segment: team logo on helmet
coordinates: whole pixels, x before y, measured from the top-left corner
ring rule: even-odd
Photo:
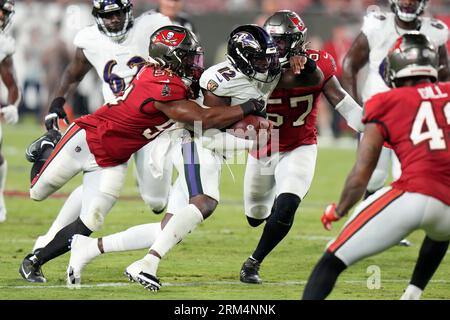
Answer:
[[[297,27],[300,31],[304,31],[306,27],[302,20],[301,20],[296,16],[289,16],[289,18],[292,22],[293,24],[297,26]]]
[[[256,39],[250,33],[244,32],[238,32],[233,36],[233,40],[237,43],[242,43],[243,47],[249,47],[253,48],[257,50],[261,49],[260,45]]]
[[[183,41],[186,36],[186,34],[184,33],[180,33],[168,30],[162,30],[156,37],[154,41],[154,43],[159,43],[159,42],[169,46],[177,46]]]

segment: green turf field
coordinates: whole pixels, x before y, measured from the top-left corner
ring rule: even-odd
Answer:
[[[129,283],[122,273],[127,265],[145,255],[145,250],[139,251],[107,254],[99,257],[87,266],[83,274],[83,286],[78,291],[65,288],[65,272],[69,254],[64,255],[50,262],[42,268],[49,283],[35,285],[22,280],[18,272],[21,261],[32,247],[36,237],[45,233],[64,201],[60,198],[52,198],[40,203],[34,202],[26,197],[13,195],[6,196],[8,220],[0,226],[0,299],[164,299],[168,300],[199,299],[234,299],[238,300],[267,299],[299,299],[307,279],[314,265],[320,257],[327,242],[336,236],[343,221],[336,224],[331,232],[325,231],[320,222],[322,211],[329,202],[337,200],[345,178],[354,161],[354,152],[352,150],[320,148],[314,181],[309,193],[297,213],[295,224],[286,238],[264,262],[261,269],[263,285],[248,285],[239,283],[239,273],[242,262],[252,253],[263,227],[255,228],[249,227],[243,214],[242,192],[243,166],[231,165],[236,181],[231,176],[227,169],[223,167],[222,201],[214,215],[201,225],[180,244],[172,250],[160,264],[158,275],[163,283],[162,289],[156,294],[150,293],[137,284]],[[394,247],[389,251],[356,264],[342,274],[330,299],[398,299],[408,282],[423,236],[423,232],[415,232],[407,238],[413,243],[411,247]],[[28,192],[30,164],[25,160],[24,151],[28,143],[43,133],[43,129],[29,119],[16,126],[3,125],[3,153],[8,160],[9,168],[6,190],[10,193],[14,191]],[[139,198],[131,169],[123,193],[126,199],[119,200],[105,221],[103,230],[92,235],[98,236],[120,231],[137,224],[159,221],[161,217],[150,212]],[[450,299],[450,262],[447,256],[423,296],[424,299]],[[369,289],[372,280],[373,268],[380,268],[380,287]],[[81,180],[78,176],[59,192],[69,193]]]

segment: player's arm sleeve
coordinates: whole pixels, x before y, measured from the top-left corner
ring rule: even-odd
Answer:
[[[320,51],[320,58],[318,62],[318,65],[320,69],[321,69],[324,76],[324,83],[326,83],[331,77],[336,76],[337,70],[337,68],[335,60],[333,56],[327,52]]]
[[[362,123],[363,111],[357,102],[347,93],[342,100],[337,104],[335,108],[344,118],[349,126],[356,131],[360,132],[364,131],[364,124]]]
[[[214,79],[214,72],[211,72],[207,70],[202,75],[199,82],[201,89],[202,89],[211,93],[212,93],[217,96],[227,96],[228,91],[226,87],[219,82],[219,81]]]
[[[367,101],[365,105],[363,118],[362,119],[363,124],[371,123],[375,123],[378,129],[383,137],[385,141],[389,142],[389,132],[387,127],[384,121],[384,117],[386,113],[386,105],[387,101],[385,101],[383,94],[376,94]]]
[[[187,92],[186,88],[179,84],[173,83],[165,83],[167,82],[155,82],[149,89],[148,95],[155,101],[164,102],[183,100],[185,100],[187,96]]]

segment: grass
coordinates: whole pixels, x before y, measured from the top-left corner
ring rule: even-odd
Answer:
[[[327,242],[336,235],[343,221],[336,224],[331,232],[325,231],[320,222],[322,211],[329,202],[337,200],[345,178],[354,161],[354,150],[320,148],[314,181],[309,193],[302,203],[291,231],[283,241],[266,259],[261,269],[262,285],[247,285],[239,283],[239,272],[242,262],[253,252],[263,228],[249,228],[243,213],[242,192],[243,166],[231,165],[236,182],[224,166],[221,188],[222,201],[213,216],[201,225],[169,253],[161,263],[158,274],[164,285],[158,294],[147,293],[140,285],[128,283],[122,273],[125,267],[145,254],[147,250],[107,254],[99,257],[87,266],[83,274],[83,287],[79,290],[70,290],[65,287],[65,270],[69,257],[68,253],[44,265],[44,273],[49,281],[45,284],[32,284],[24,281],[17,271],[23,258],[31,249],[37,236],[45,233],[63,203],[64,198],[51,198],[41,203],[33,202],[27,197],[12,195],[12,191],[28,192],[30,164],[24,158],[25,147],[43,132],[43,128],[30,119],[26,119],[16,126],[3,125],[3,153],[8,161],[7,195],[5,199],[8,210],[8,220],[0,226],[0,296],[2,300],[22,299],[31,300],[76,299],[91,300],[101,299],[172,300],[198,299],[203,300],[284,300],[299,299],[312,268],[321,256]],[[339,279],[329,299],[398,299],[409,280],[423,236],[423,231],[416,231],[407,238],[413,243],[411,247],[395,247],[381,254],[362,261],[345,271]],[[107,217],[103,229],[92,235],[96,237],[120,231],[137,224],[160,221],[161,216],[155,215],[140,200],[131,169],[123,193],[124,199],[120,200]],[[423,299],[450,299],[448,285],[450,274],[449,260],[447,256],[423,295]],[[381,286],[377,289],[369,289],[367,284],[371,277],[370,266],[379,266],[381,273]],[[66,193],[74,189],[81,181],[79,175],[59,192]]]

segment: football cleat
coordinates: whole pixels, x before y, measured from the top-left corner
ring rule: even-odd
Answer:
[[[44,283],[47,281],[42,272],[41,267],[38,263],[37,258],[33,255],[35,254],[28,254],[24,259],[19,269],[19,272],[24,279],[30,282],[37,283]]]
[[[81,283],[81,273],[84,267],[93,259],[98,255],[93,255],[88,251],[89,246],[96,242],[96,239],[77,234],[73,236],[71,243],[71,254],[67,270],[67,287],[79,287]]]
[[[250,258],[248,258],[244,263],[242,266],[240,273],[240,281],[245,283],[256,284],[261,284],[262,280],[259,275],[260,264],[257,260]]]
[[[404,238],[406,239],[402,239],[398,244],[398,246],[409,247],[411,246],[411,242],[408,239]]]
[[[124,274],[128,278],[130,282],[137,282],[138,280],[137,278],[140,272],[147,269],[148,267],[148,262],[142,259],[131,264],[125,269]]]
[[[50,146],[50,147],[54,148],[61,138],[62,136],[59,130],[51,129],[43,135],[34,141],[27,147],[26,152],[26,159],[30,162],[34,162],[38,159],[46,145]]]
[[[157,277],[147,273],[141,272],[140,272],[137,277],[137,281],[146,289],[150,291],[155,292],[159,291],[161,284],[160,280]]]
[[[81,287],[81,276],[79,275],[75,275],[75,272],[72,266],[69,265],[66,272],[67,274],[66,284],[69,289],[80,289]]]

